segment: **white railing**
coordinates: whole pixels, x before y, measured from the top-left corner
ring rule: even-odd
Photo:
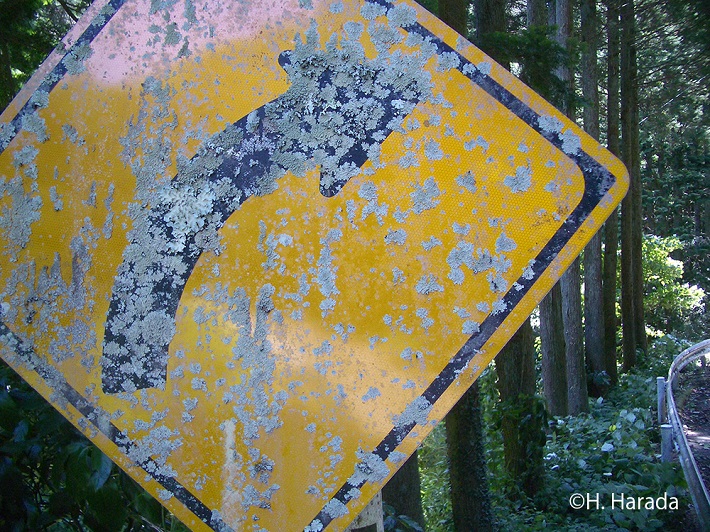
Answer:
[[[673,441],[678,452],[680,461],[687,481],[692,500],[703,530],[710,530],[710,498],[688,443],[677,409],[673,393],[674,385],[681,370],[691,362],[703,356],[710,355],[710,339],[699,343],[685,350],[675,358],[669,370],[667,382],[660,376],[657,381],[658,395],[658,412],[662,435],[662,455],[664,460],[669,460]],[[669,424],[666,424],[666,413]]]

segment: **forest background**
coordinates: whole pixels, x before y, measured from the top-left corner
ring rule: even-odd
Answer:
[[[693,526],[679,465],[660,463],[658,430],[653,413],[655,377],[666,373],[672,357],[693,342],[708,337],[710,322],[705,311],[710,283],[710,150],[710,3],[703,0],[421,0],[421,4],[513,72],[622,158],[631,175],[631,188],[622,205],[480,379],[383,490],[388,530],[538,530],[548,528],[578,530],[623,530],[688,529]],[[176,530],[184,527],[94,447],[2,362],[0,375],[0,530]],[[0,109],[7,104],[89,4],[87,0],[0,0]],[[608,493],[628,492],[636,496],[678,495],[683,503],[678,511],[637,510],[573,511],[567,501],[573,492]]]

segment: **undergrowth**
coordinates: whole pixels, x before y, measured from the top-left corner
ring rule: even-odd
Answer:
[[[499,529],[521,532],[548,529],[574,531],[643,530],[682,530],[690,502],[679,462],[663,463],[660,459],[660,432],[656,419],[656,377],[666,375],[672,359],[689,345],[667,334],[655,340],[642,364],[632,372],[621,375],[617,386],[603,399],[590,399],[589,414],[551,419],[548,424],[547,439],[544,453],[545,476],[543,489],[531,500],[512,500],[506,496],[514,482],[506,476],[503,464],[503,445],[500,433],[495,430],[494,416],[497,400],[494,371],[489,367],[480,379],[484,411],[487,457],[491,495]],[[454,532],[450,503],[444,426],[440,424],[423,444],[419,454],[423,502],[428,532]],[[628,509],[619,504],[612,508],[611,498],[614,493],[618,502],[621,493],[642,498],[678,497],[678,509]],[[590,494],[590,509],[573,510],[570,505],[570,496],[575,493]],[[596,493],[600,504],[596,510]]]

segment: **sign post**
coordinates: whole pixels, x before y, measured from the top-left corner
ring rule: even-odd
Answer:
[[[479,375],[626,194],[627,178],[621,163],[501,67],[413,2],[286,0],[278,4],[199,1],[98,0],[0,118],[0,247],[1,356],[119,465],[194,530],[315,530],[345,528]]]

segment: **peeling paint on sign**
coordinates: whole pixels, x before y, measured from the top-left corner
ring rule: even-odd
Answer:
[[[507,73],[420,8],[408,2],[289,0],[278,5],[210,0],[98,0],[0,119],[0,351],[3,358],[150,492],[195,530],[316,530],[344,528],[448,410],[504,344],[623,196],[627,182],[620,163]]]

